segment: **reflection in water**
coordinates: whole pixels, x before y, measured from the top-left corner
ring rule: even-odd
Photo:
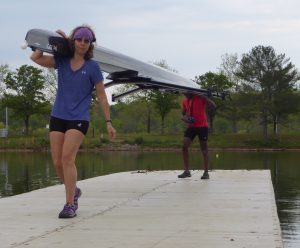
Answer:
[[[300,247],[300,186],[299,182],[300,174],[300,168],[298,165],[300,158],[300,153],[294,152],[237,152],[221,151],[221,152],[210,152],[210,165],[212,169],[228,169],[232,170],[239,169],[269,169],[271,172],[284,241],[285,247],[297,248]],[[79,153],[77,158],[78,178],[81,180],[97,176],[126,171],[147,170],[166,170],[183,169],[181,154],[177,152],[108,152],[104,153]],[[0,153],[0,197],[10,196],[57,184],[59,183],[52,165],[50,154],[46,153]],[[190,160],[193,169],[197,169],[202,168],[202,159],[199,152],[192,152]]]
[[[8,175],[8,170],[7,161],[3,160],[0,160],[0,173],[1,177],[3,175],[4,192],[7,193],[12,194],[12,186],[9,182]],[[0,195],[1,197],[1,193]]]
[[[52,166],[50,155],[46,154],[18,153],[1,153],[0,162],[0,197],[7,196],[18,194],[53,185],[58,183],[57,177],[56,179],[54,168]]]
[[[274,174],[273,179],[275,191],[278,210],[282,231],[283,237],[284,237],[285,247],[300,247],[300,215],[299,211],[300,207],[300,186],[298,182],[299,180],[299,168],[297,168],[297,163],[295,160],[293,165],[289,165],[288,160],[279,167],[280,163],[276,160],[274,163]]]

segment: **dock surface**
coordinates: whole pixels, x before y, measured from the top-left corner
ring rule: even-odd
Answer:
[[[207,180],[200,180],[201,171],[192,171],[192,178],[178,179],[177,175],[182,171],[125,172],[113,174],[80,181],[78,185],[82,190],[82,196],[79,200],[79,207],[76,218],[70,219],[58,219],[58,214],[64,203],[64,189],[62,184],[15,196],[0,199],[0,248],[20,247],[41,248],[83,248],[95,247],[108,248],[217,248],[248,248],[252,247],[267,248],[282,248],[283,246],[270,172],[266,170],[218,170],[210,173],[211,179]]]

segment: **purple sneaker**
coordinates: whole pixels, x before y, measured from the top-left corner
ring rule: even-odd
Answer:
[[[82,193],[81,189],[77,187],[76,187],[74,196],[74,200],[75,212],[78,208],[78,200]]]
[[[76,216],[76,212],[75,205],[73,204],[65,204],[63,209],[59,214],[59,218],[72,218]]]

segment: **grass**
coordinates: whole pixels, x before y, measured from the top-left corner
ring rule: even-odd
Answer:
[[[101,137],[93,137],[87,136],[84,141],[81,148],[88,149],[99,149],[103,148],[118,149],[123,147],[140,148],[181,148],[181,145],[183,134],[167,134],[163,135],[159,134],[133,133],[128,133],[124,134],[118,134],[117,139],[111,143],[106,134]],[[209,148],[217,148],[226,149],[230,148],[237,149],[300,149],[300,134],[289,134],[279,135],[278,137],[270,136],[266,143],[263,142],[261,135],[251,134],[214,134],[209,136]],[[45,135],[39,135],[41,136],[23,137],[16,137],[0,138],[0,149],[4,150],[9,149],[21,149],[42,150],[49,149],[49,138]],[[198,141],[195,140],[192,145],[194,147],[198,147]]]

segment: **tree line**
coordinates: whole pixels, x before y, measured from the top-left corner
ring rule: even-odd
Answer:
[[[236,54],[223,54],[221,65],[217,72],[208,72],[202,75],[197,75],[193,80],[202,88],[228,93],[230,100],[213,99],[218,106],[215,110],[207,110],[211,132],[261,132],[263,141],[267,141],[270,133],[274,135],[279,135],[279,125],[282,129],[298,131],[300,126],[299,108],[300,104],[300,95],[297,86],[300,76],[294,64],[283,54],[277,54],[272,46],[256,46],[240,57]],[[9,108],[10,124],[10,135],[17,134],[22,128],[22,133],[27,135],[35,130],[43,128],[47,125],[56,90],[56,75],[54,70],[44,70],[28,65],[24,65],[14,71],[10,70],[9,65],[0,65],[0,113],[4,113],[5,108]],[[184,96],[162,91],[148,90],[130,95],[119,102],[111,106],[111,114],[118,132],[175,133],[181,132],[184,126],[181,120],[181,102]],[[94,136],[96,132],[105,133],[105,125],[96,100],[94,97],[91,112],[91,127],[89,132]],[[161,60],[155,64],[175,72],[165,61]],[[128,89],[129,84],[115,89],[119,94]],[[0,117],[0,129],[5,121]]]

